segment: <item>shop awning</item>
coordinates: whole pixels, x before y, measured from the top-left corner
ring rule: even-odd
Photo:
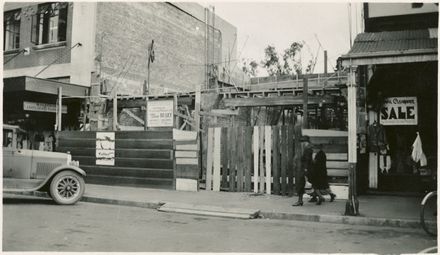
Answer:
[[[413,30],[397,31],[392,31],[369,33],[362,33],[357,36],[351,49],[347,54],[341,56],[343,66],[357,66],[362,65],[385,64],[408,63],[432,61],[437,61],[438,47],[438,28]]]
[[[25,91],[43,93],[55,95],[59,94],[58,93],[58,88],[62,87],[62,92],[63,96],[85,96],[87,91],[90,88],[79,85],[61,82],[53,80],[24,76],[8,78],[3,79],[4,85],[3,92],[16,92]]]

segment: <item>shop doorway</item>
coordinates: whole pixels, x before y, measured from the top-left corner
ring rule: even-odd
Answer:
[[[368,129],[369,171],[369,187],[378,191],[407,192],[421,192],[431,189],[433,178],[436,174],[437,162],[437,62],[426,62],[422,63],[382,65],[374,66],[374,73],[367,87],[367,105],[369,113]],[[413,145],[417,138],[421,140],[423,153],[426,158],[416,163],[413,157],[413,153],[420,155],[420,151],[414,151]]]

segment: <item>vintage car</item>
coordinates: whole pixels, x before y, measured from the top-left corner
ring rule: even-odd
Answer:
[[[55,152],[27,149],[23,149],[21,137],[26,133],[17,126],[9,125],[3,125],[3,192],[10,192],[42,191],[47,192],[52,199],[58,204],[67,205],[76,203],[82,196],[85,190],[85,183],[84,178],[86,175],[85,171],[79,168],[79,162],[71,160],[71,154]]]

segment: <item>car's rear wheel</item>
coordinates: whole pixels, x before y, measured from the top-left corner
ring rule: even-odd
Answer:
[[[83,177],[77,173],[69,170],[64,170],[66,171],[62,171],[55,175],[51,182],[49,191],[50,195],[55,202],[59,204],[66,205],[73,204],[77,202],[82,196],[85,190],[85,183]]]

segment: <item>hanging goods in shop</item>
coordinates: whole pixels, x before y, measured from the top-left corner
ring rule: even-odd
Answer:
[[[417,136],[412,146],[413,150],[412,151],[411,157],[414,162],[416,163],[420,162],[420,166],[422,167],[427,165],[427,160],[422,148],[422,142],[420,137],[419,132],[415,132],[417,133]]]

